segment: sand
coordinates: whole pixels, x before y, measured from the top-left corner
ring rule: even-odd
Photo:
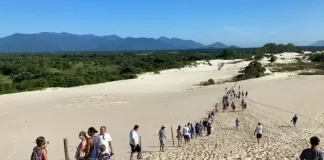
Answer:
[[[129,155],[128,134],[135,124],[140,125],[139,134],[142,138],[144,158],[149,159],[233,159],[238,157],[249,159],[263,158],[265,154],[274,159],[291,159],[297,156],[303,147],[307,146],[309,136],[315,133],[321,135],[323,126],[319,124],[324,119],[321,115],[323,110],[320,96],[323,95],[324,89],[323,83],[324,77],[318,76],[291,76],[294,74],[272,74],[266,77],[239,82],[241,89],[249,91],[248,109],[243,112],[227,112],[216,115],[213,134],[209,137],[199,138],[189,145],[181,148],[170,148],[171,125],[175,131],[176,126],[197,121],[205,117],[207,112],[213,109],[213,105],[219,101],[224,92],[225,87],[232,87],[233,83],[203,87],[194,86],[213,77],[214,81],[226,79],[236,75],[239,70],[249,62],[242,62],[234,64],[226,64],[218,71],[218,63],[227,63],[233,61],[212,60],[212,66],[202,64],[196,67],[161,71],[159,75],[149,73],[141,75],[136,79],[70,88],[47,89],[42,91],[29,92],[5,95],[0,96],[0,125],[3,130],[0,134],[3,138],[0,150],[0,159],[19,160],[29,158],[36,138],[44,135],[49,142],[48,151],[50,160],[59,160],[64,159],[63,138],[68,138],[70,158],[74,157],[75,149],[79,143],[78,134],[81,129],[85,131],[92,126],[98,128],[103,125],[107,126],[107,130],[112,136],[115,155],[114,159],[127,159]],[[260,121],[264,124],[265,134],[269,140],[269,144],[262,143],[258,148],[251,136],[255,126]],[[168,151],[162,154],[158,153],[159,147],[157,135],[161,125],[166,126],[168,141],[166,147]],[[239,132],[233,130],[235,117],[241,118],[242,128]],[[290,120],[295,113],[299,115],[298,125],[296,129],[291,127]]]

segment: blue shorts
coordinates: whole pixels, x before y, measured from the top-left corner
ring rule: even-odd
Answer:
[[[239,126],[241,124],[237,123],[236,122],[236,126]]]

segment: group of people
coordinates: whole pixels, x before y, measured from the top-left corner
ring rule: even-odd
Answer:
[[[112,139],[109,133],[106,132],[106,127],[101,125],[99,135],[98,132],[94,127],[90,127],[87,132],[83,131],[79,133],[80,142],[77,148],[74,159],[78,160],[108,160],[114,155],[113,150],[112,143]],[[31,157],[31,160],[48,160],[47,151],[46,147],[50,143],[45,140],[45,137],[38,137],[36,140],[36,145],[33,149]],[[129,136],[130,140],[129,144],[131,148],[130,160],[133,160],[134,153],[138,152],[137,159],[142,159],[140,142],[139,137],[137,133],[139,126],[135,125],[131,131]]]
[[[230,98],[239,99],[240,99],[240,98],[242,94],[242,98],[241,105],[242,109],[246,109],[247,105],[247,104],[244,100],[244,92],[242,91],[240,91],[240,87],[239,85],[239,90],[238,94],[236,93],[234,89],[229,89],[231,90],[227,91],[227,86],[225,89],[226,93],[223,97],[222,100],[223,108],[223,112],[225,112],[225,108],[226,110],[229,106],[229,104],[234,112],[236,108],[235,102],[234,104],[234,101],[231,102],[231,106],[229,102]],[[246,98],[248,94],[248,93],[246,90],[245,95]]]
[[[212,128],[212,124],[214,119],[215,114],[215,110],[208,114],[208,117],[206,118],[202,121],[198,122],[194,125],[191,123],[185,124],[183,128],[182,128],[180,124],[177,129],[177,133],[176,137],[178,140],[178,146],[180,147],[182,144],[182,139],[184,139],[184,144],[190,143],[190,140],[194,138],[194,137],[203,136],[203,133],[206,132],[206,136],[209,136],[211,133]]]
[[[83,159],[92,160],[107,160],[112,156],[114,155],[113,150],[112,143],[112,139],[109,133],[106,132],[106,127],[101,125],[99,134],[97,134],[98,132],[94,127],[90,127],[87,132],[87,135],[85,131],[82,131],[79,133],[79,137],[81,141],[78,146],[75,155],[75,159],[78,160],[85,160]]]
[[[83,131],[79,133],[80,142],[77,148],[75,155],[75,160],[108,160],[114,155],[113,150],[112,143],[112,139],[109,133],[106,132],[106,127],[101,125],[99,135],[98,132],[94,127],[90,127],[87,132]],[[215,115],[218,111],[218,104],[216,104],[215,109],[207,115],[208,117],[194,125],[191,123],[184,124],[183,130],[180,124],[177,129],[177,134],[178,144],[179,148],[182,144],[182,138],[185,144],[190,143],[190,140],[194,138],[194,137],[203,136],[203,133],[207,131],[207,136],[211,134],[213,120]],[[303,150],[300,156],[300,160],[324,160],[322,152],[317,149],[320,141],[318,137],[312,137],[310,140],[311,148]],[[47,151],[46,147],[50,143],[44,139],[46,138],[41,136],[36,139],[36,147],[33,148],[33,151],[31,156],[31,160],[48,160]],[[130,140],[129,143],[131,150],[130,160],[133,160],[133,156],[137,151],[137,159],[142,159],[140,141],[138,133],[139,126],[135,125],[133,129],[130,132],[129,136]],[[165,131],[165,127],[162,126],[158,134],[159,139],[160,143],[160,152],[164,152],[164,148],[166,137]],[[263,133],[263,126],[259,122],[254,131],[258,144],[259,143]],[[225,109],[226,102],[228,103],[229,96],[233,96],[236,97],[235,92],[232,88],[223,98],[223,104]],[[295,127],[298,119],[296,114],[291,121]],[[240,125],[240,121],[236,117],[235,124],[236,129],[238,129]],[[242,109],[246,108],[246,103],[242,98]],[[233,101],[232,104],[233,110],[235,110],[235,105]],[[248,93],[246,90],[245,97]],[[243,91],[242,92],[242,96],[244,96]]]

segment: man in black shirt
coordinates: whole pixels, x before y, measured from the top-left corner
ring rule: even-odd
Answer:
[[[291,122],[293,122],[294,127],[296,127],[296,125],[298,118],[296,114],[292,119]]]

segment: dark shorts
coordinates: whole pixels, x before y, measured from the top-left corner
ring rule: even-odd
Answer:
[[[184,139],[190,139],[189,135],[184,135]]]
[[[131,152],[133,153],[137,152],[141,152],[141,147],[138,145],[135,146],[135,145],[130,144],[131,148]]]
[[[257,134],[256,137],[257,138],[259,139],[262,138],[262,134]]]
[[[160,145],[164,145],[164,140],[161,140],[160,138]]]

